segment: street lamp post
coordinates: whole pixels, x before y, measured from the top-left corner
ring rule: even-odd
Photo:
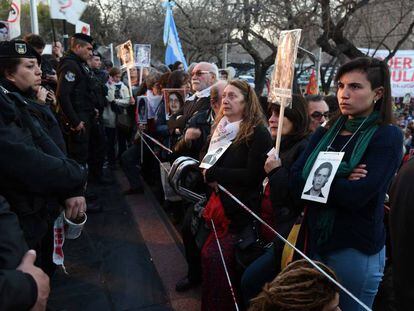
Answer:
[[[30,7],[31,23],[31,27],[32,33],[37,34],[38,36],[39,32],[38,20],[37,7],[37,0],[30,0]]]

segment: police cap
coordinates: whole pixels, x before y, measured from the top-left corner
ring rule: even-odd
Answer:
[[[41,55],[31,46],[22,40],[12,40],[10,41],[6,41],[0,42],[0,58],[36,58],[40,66],[41,60]]]
[[[90,43],[92,45],[94,44],[93,39],[91,36],[81,33],[76,33],[71,37],[77,39]]]

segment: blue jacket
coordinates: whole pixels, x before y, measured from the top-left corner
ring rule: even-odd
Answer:
[[[374,254],[380,251],[385,243],[385,230],[383,220],[384,211],[383,204],[390,182],[400,164],[402,157],[403,136],[401,130],[394,126],[388,125],[379,127],[373,136],[360,163],[366,164],[367,176],[356,181],[350,181],[346,178],[335,177],[331,186],[327,204],[323,204],[304,200],[304,204],[308,207],[309,244],[312,252],[320,254],[346,248],[354,248],[368,255]],[[306,182],[302,179],[302,170],[308,157],[327,130],[321,126],[313,135],[307,148],[301,156],[292,167],[292,175],[291,186],[299,197]],[[330,238],[326,243],[317,246],[318,233],[316,227],[318,216],[321,210],[328,208],[336,208],[336,213],[333,230]],[[342,136],[338,135],[332,146],[335,150],[340,150],[351,136]],[[343,160],[347,161],[350,157],[358,136],[357,134],[344,149],[345,155]]]

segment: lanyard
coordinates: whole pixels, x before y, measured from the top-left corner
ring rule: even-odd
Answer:
[[[342,152],[345,148],[358,132],[361,128],[368,118],[367,116],[357,129],[352,135],[341,149],[339,152]],[[329,151],[333,148],[331,146],[334,141],[341,130],[342,129],[342,125],[341,125],[333,138],[330,143],[327,147],[327,151]]]

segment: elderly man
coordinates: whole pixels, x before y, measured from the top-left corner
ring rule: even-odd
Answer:
[[[175,146],[174,151],[181,155],[187,155],[197,159],[199,159],[201,150],[205,143],[210,132],[211,127],[214,122],[215,117],[218,113],[221,105],[221,100],[224,89],[227,85],[227,81],[220,80],[210,87],[210,105],[208,109],[199,111],[190,118],[184,131],[183,137],[179,140]]]
[[[195,92],[191,97],[187,99],[183,107],[177,115],[182,115],[171,127],[177,128],[182,131],[188,125],[187,123],[191,117],[195,115],[197,112],[206,110],[210,108],[210,90],[212,85],[217,82],[218,76],[218,69],[216,65],[211,63],[205,62],[199,62],[194,68],[191,73],[191,78],[192,88]]]
[[[316,129],[328,120],[329,108],[327,104],[321,95],[307,95],[305,98],[307,102],[308,106],[308,111],[310,118],[310,122],[309,127],[310,131],[314,132]]]

